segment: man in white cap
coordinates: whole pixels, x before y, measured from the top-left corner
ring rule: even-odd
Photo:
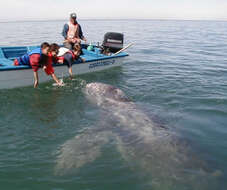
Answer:
[[[66,48],[71,49],[73,48],[74,44],[79,43],[81,43],[81,39],[82,40],[86,42],[86,38],[83,35],[83,33],[80,24],[79,25],[77,21],[77,17],[76,13],[71,13],[69,22],[64,25],[63,29],[62,34],[65,40],[64,40],[63,44]]]

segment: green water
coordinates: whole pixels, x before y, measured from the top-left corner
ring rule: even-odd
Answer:
[[[55,175],[54,170],[59,151],[64,143],[78,135],[83,134],[86,130],[95,128],[105,115],[100,117],[100,109],[90,104],[81,91],[85,84],[91,82],[101,82],[116,86],[125,92],[142,111],[151,118],[165,126],[167,130],[174,131],[181,140],[187,142],[190,148],[208,167],[209,171],[218,171],[218,176],[207,180],[213,181],[209,189],[225,189],[227,185],[227,128],[227,68],[226,63],[227,39],[223,32],[227,27],[227,22],[176,21],[93,21],[86,20],[81,22],[88,37],[98,41],[103,35],[101,31],[94,33],[95,28],[90,25],[94,23],[105,31],[110,30],[124,32],[126,37],[126,43],[134,41],[136,45],[127,51],[131,54],[126,64],[122,67],[102,72],[76,77],[75,81],[66,80],[67,85],[62,88],[53,87],[51,82],[43,84],[37,89],[27,87],[0,91],[0,189],[8,190],[17,189],[46,189],[59,190],[82,189],[86,190],[145,189],[153,189],[152,182],[158,174],[152,173],[148,175],[122,158],[122,156],[113,143],[105,144],[101,155],[93,162],[87,164],[71,173],[61,176]],[[30,24],[33,29],[38,28],[37,36],[32,43],[38,43],[47,40],[40,25],[50,25],[58,37],[57,42],[61,42],[59,31],[64,21],[41,23],[37,22],[23,23],[26,28]],[[32,40],[28,37],[21,41],[2,41],[3,45],[18,45],[27,44]],[[183,186],[171,185],[171,189],[197,189],[193,184]],[[12,23],[2,24],[9,30],[13,27]],[[164,181],[160,181],[160,189],[165,189]],[[22,29],[18,35],[26,36]]]

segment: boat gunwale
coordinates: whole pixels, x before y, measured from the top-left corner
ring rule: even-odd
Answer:
[[[94,52],[90,52],[93,53],[98,56],[96,57],[89,59],[82,63],[78,63],[78,61],[75,61],[73,64],[73,65],[84,64],[99,61],[111,59],[117,59],[123,57],[129,56],[129,54],[124,52],[123,52],[117,55],[113,55],[109,56],[98,57],[99,56],[98,55],[102,55],[104,54],[95,54]],[[22,70],[31,69],[31,66],[24,65],[18,66],[10,66],[2,64],[0,64],[0,72],[16,70]],[[65,66],[65,64],[53,64],[54,67]],[[3,53],[2,50],[2,48],[18,48],[16,47],[0,47],[1,52]],[[31,48],[36,46],[17,46],[20,47],[27,47],[27,49]],[[0,60],[5,60],[9,61],[10,59],[3,57],[2,59],[0,56]],[[83,56],[84,55],[80,56],[83,57]]]

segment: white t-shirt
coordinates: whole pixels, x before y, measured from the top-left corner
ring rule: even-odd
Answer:
[[[59,57],[62,56],[66,53],[70,51],[69,49],[64,47],[60,47],[59,50],[59,52],[57,56]]]

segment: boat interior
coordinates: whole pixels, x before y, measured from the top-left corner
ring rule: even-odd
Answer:
[[[13,61],[17,58],[36,48],[40,47],[38,46],[20,46],[16,47],[0,47],[0,71],[7,70],[27,69],[30,69],[31,67],[26,65],[14,66]],[[99,60],[109,59],[115,57],[119,57],[126,56],[129,54],[122,52],[117,55],[111,54],[113,55],[106,55],[101,53],[101,51],[100,47],[96,46],[95,45],[92,51],[88,50],[87,49],[88,45],[86,44],[82,44],[82,53],[81,57],[85,59],[86,61],[84,62],[91,62]],[[61,65],[63,64],[56,64],[55,66]],[[76,62],[75,60],[75,64],[77,64],[80,62]]]

